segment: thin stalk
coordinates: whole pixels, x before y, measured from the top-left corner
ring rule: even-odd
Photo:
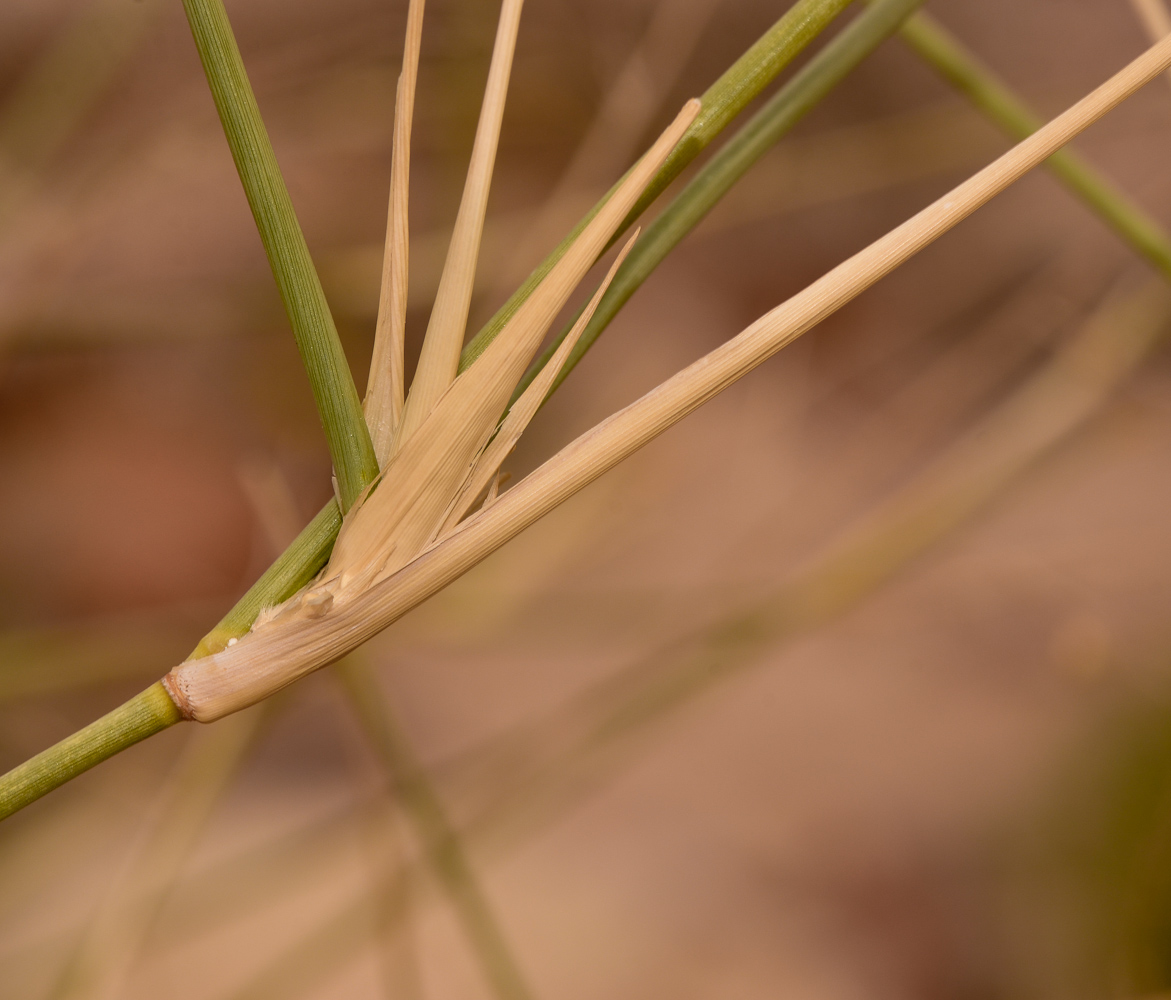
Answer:
[[[996,125],[1018,141],[1034,133],[1043,124],[1020,99],[926,13],[912,13],[919,3],[902,0],[870,0],[870,6],[764,106],[714,157],[646,231],[612,285],[552,387],[557,388],[650,274],[759,158],[885,38],[898,29],[905,40]],[[1171,280],[1171,236],[1120,190],[1068,147],[1051,157],[1045,164],[1090,208],[1140,255]],[[568,330],[568,326],[533,364],[517,391],[518,396],[549,359]]]
[[[378,465],[357,392],[337,331],[244,67],[222,0],[184,0],[184,7],[224,131],[307,372],[332,457],[341,507],[346,511],[378,473]]]
[[[200,641],[190,658],[198,658],[216,653],[227,647],[230,642],[246,635],[261,610],[282,603],[306,585],[327,563],[342,523],[342,515],[336,499],[331,499],[278,558],[213,629]]]
[[[662,110],[679,77],[706,36],[706,30],[722,0],[658,0],[642,37],[630,52],[598,106],[594,116],[543,204],[534,211],[500,261],[483,261],[491,270],[487,286],[507,296],[525,277],[530,263],[561,236],[603,188],[637,156],[639,143]]]
[[[903,40],[947,82],[965,96],[996,125],[1015,141],[1022,140],[1042,127],[1043,122],[998,76],[928,14],[921,12],[904,24],[900,33]],[[1171,280],[1171,239],[1165,230],[1099,172],[1071,150],[1063,149],[1052,156],[1045,165],[1138,253],[1167,278]]]
[[[89,725],[10,771],[0,779],[0,821],[104,760],[182,720],[179,711],[161,683],[157,682],[135,697]]]
[[[1154,42],[1171,33],[1171,12],[1164,0],[1131,0],[1132,5],[1147,34],[1150,41]],[[1171,72],[1165,78],[1171,83]]]
[[[349,695],[349,699],[379,759],[383,765],[419,835],[432,868],[449,897],[498,1000],[529,1000],[533,996],[511,951],[446,809],[393,715],[376,678],[367,663],[352,656],[338,665],[338,673]]]
[[[392,166],[378,310],[367,392],[363,405],[365,417],[380,466],[384,467],[389,459],[391,444],[404,407],[405,365],[405,326],[408,301],[409,257],[409,202],[411,137],[423,22],[424,0],[413,0],[409,3],[402,69],[397,86],[392,143]]]
[[[616,242],[651,203],[780,72],[850,4],[851,0],[799,0],[756,43],[705,92],[701,99],[703,110],[613,237],[610,244]],[[612,188],[529,276],[511,297],[466,346],[460,360],[460,371],[466,370],[486,348],[532,293],[610,196]]]
[[[554,382],[550,393],[560,385],[630,298],[681,240],[691,231],[755,163],[904,22],[925,0],[878,0],[853,21],[788,82],[715,155],[650,226],[631,252]],[[573,324],[568,325],[533,364],[513,395],[516,400],[552,357]]]

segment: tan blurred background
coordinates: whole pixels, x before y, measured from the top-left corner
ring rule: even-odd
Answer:
[[[543,999],[692,997],[905,1000],[1146,995],[1171,990],[1171,524],[1171,368],[1157,349],[1077,428],[891,578],[867,582],[869,550],[859,549],[857,601],[786,620],[777,609],[740,621],[895,491],[905,489],[1047,366],[1090,314],[1148,279],[1147,268],[1051,177],[1038,173],[372,643],[364,654],[445,803],[534,995]],[[6,0],[0,11],[0,764],[6,769],[120,702],[177,662],[329,495],[329,461],[307,387],[177,0]],[[477,958],[329,670],[283,694],[235,750],[192,751],[203,735],[184,725],[122,755],[0,826],[0,997],[490,997]],[[980,167],[1008,144],[896,39],[887,43],[773,152],[652,277],[541,415],[508,466],[516,474],[739,329]],[[475,329],[688,96],[698,94],[786,8],[787,0],[527,0],[471,325]],[[371,348],[405,0],[230,0],[227,7],[360,387]],[[428,0],[416,117],[408,358],[416,358],[469,153],[498,7],[488,0]],[[1147,44],[1129,0],[933,0],[928,7],[1047,116],[1081,97]],[[1077,146],[1159,220],[1171,221],[1171,88],[1160,79],[1088,132]],[[699,650],[719,681],[641,701],[626,679],[646,659],[661,672]],[[148,862],[155,833],[191,787],[206,797],[178,860]],[[54,46],[91,86],[41,102],[31,89]],[[638,717],[615,733],[590,728],[627,699]],[[79,962],[96,967],[92,987],[62,980]],[[725,621],[741,632],[694,636]]]

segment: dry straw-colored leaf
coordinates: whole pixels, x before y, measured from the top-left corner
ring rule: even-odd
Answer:
[[[402,71],[397,85],[392,150],[392,169],[378,315],[364,412],[380,467],[385,467],[404,404],[405,366],[404,355],[409,276],[409,189],[410,145],[425,0],[410,0]]]
[[[554,382],[590,321],[619,268],[628,255],[641,230],[636,230],[616,258],[602,283],[559,347],[539,374],[510,409],[495,435],[476,461],[463,488],[452,504],[437,535],[441,535],[453,529],[472,507],[475,500],[488,488],[486,504],[495,499],[499,484],[499,468],[511,452],[548,394]]]
[[[482,234],[522,8],[524,0],[505,0],[501,12],[489,75],[464,191],[422,350],[392,451],[397,452],[419,429],[456,376],[469,313]]]
[[[505,332],[452,387],[415,438],[430,443],[412,462],[400,487],[395,462],[387,472],[395,479],[375,492],[346,527],[325,579],[259,623],[252,633],[222,653],[176,667],[164,682],[183,714],[207,722],[254,703],[355,648],[476,564],[498,547],[915,255],[1048,157],[1171,65],[1170,37],[1156,45],[1084,99],[964,183],[752,324],[744,331],[570,444],[512,489],[415,557],[404,544],[426,539],[420,514],[441,515],[502,412],[506,396],[493,412],[484,402],[500,391],[522,354],[519,342],[529,340],[530,330]],[[513,322],[550,306],[560,297],[542,286]],[[586,255],[588,229],[564,260]],[[438,479],[450,476],[441,508]],[[469,416],[481,419],[478,427],[465,427]]]

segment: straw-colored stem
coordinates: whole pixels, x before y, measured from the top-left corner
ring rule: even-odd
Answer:
[[[332,457],[341,505],[346,511],[378,472],[378,465],[357,392],[333,320],[243,64],[222,0],[184,0],[184,7],[228,142],[304,363]]]
[[[0,777],[0,821],[104,760],[141,741],[181,721],[182,717],[161,683],[157,683],[88,726],[44,751]]]
[[[398,451],[431,412],[436,402],[456,377],[471,303],[486,211],[524,0],[503,0],[495,44],[465,187],[418,364],[395,439],[394,451]]]
[[[551,392],[559,386],[635,292],[682,239],[693,229],[751,167],[911,15],[925,0],[876,0],[791,79],[726,143],[650,225],[620,271],[552,385]],[[536,361],[516,389],[517,398],[549,361],[569,330],[568,325]]]
[[[316,614],[316,607],[296,607],[217,656],[175,667],[166,682],[187,715],[207,721],[248,705],[346,654],[458,577],[496,549],[914,256],[1047,158],[1171,65],[1171,37],[1151,48],[1077,104],[958,187],[754,323],[749,328],[573,442],[512,489],[393,575],[346,597],[339,605]]]
[[[788,12],[779,20],[705,92],[701,99],[703,111],[611,240],[615,242],[649,205],[772,80],[850,4],[851,0],[798,0]],[[580,233],[613,193],[612,188],[543,261],[499,310],[465,347],[458,364],[462,372],[478,358],[577,238]]]
[[[380,468],[388,461],[395,431],[401,418],[404,403],[405,361],[404,354],[409,272],[409,194],[411,137],[425,0],[411,0],[408,11],[403,63],[397,87],[392,147],[392,169],[379,305],[367,392],[363,405],[366,420]]]
[[[337,668],[353,707],[370,742],[402,802],[425,849],[428,861],[451,901],[469,941],[498,1000],[529,1000],[533,995],[527,985],[444,806],[393,714],[374,674],[365,662],[351,656]]]
[[[929,15],[921,12],[908,20],[901,29],[901,38],[950,84],[963,94],[995,124],[1014,140],[1021,140],[1037,131],[1043,122],[995,74]],[[1047,161],[1048,168],[1114,229],[1116,233],[1166,277],[1171,279],[1171,236],[1092,167],[1071,150],[1060,150]]]

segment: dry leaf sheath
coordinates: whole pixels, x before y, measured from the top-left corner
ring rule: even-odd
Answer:
[[[882,278],[1042,162],[1171,64],[1171,38],[1157,44],[1075,106],[964,183],[703,358],[576,440],[488,507],[432,542],[453,500],[464,487],[476,459],[493,434],[507,398],[551,319],[621,219],[620,203],[632,203],[698,108],[690,104],[496,341],[472,367],[453,383],[385,472],[382,484],[349,518],[324,576],[284,605],[263,616],[251,633],[219,654],[175,667],[164,682],[185,717],[209,722],[262,699],[304,675],[341,657],[436,592],[546,513]]]

